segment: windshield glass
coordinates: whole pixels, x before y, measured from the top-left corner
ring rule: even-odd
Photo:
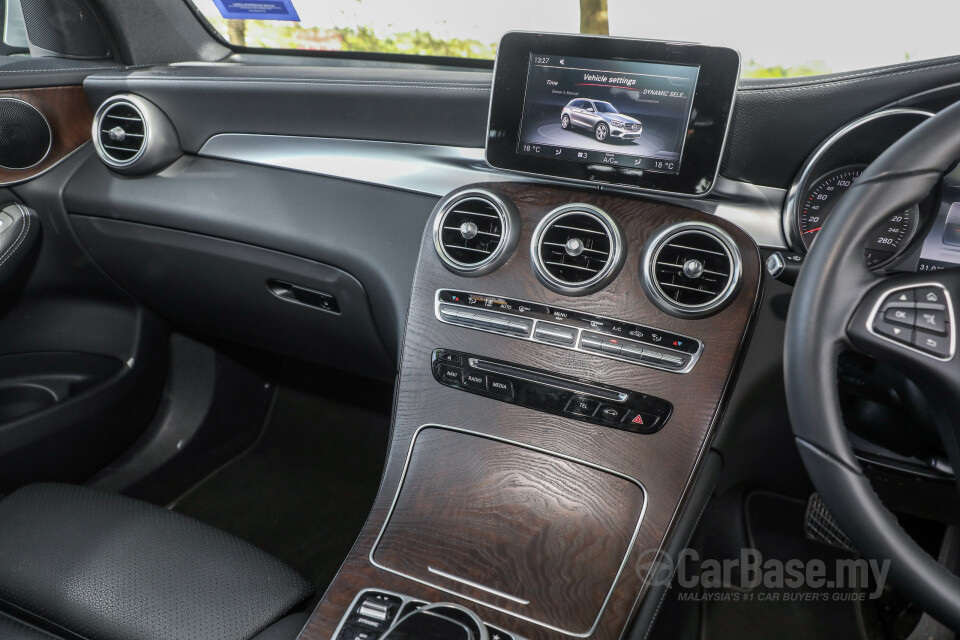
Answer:
[[[955,0],[915,0],[906,10],[902,3],[883,0],[807,0],[801,4],[771,3],[767,0],[696,0],[692,2],[638,2],[634,0],[462,0],[189,0],[224,40],[239,47],[433,56],[493,60],[499,38],[505,30],[606,34],[617,36],[697,42],[740,50],[743,76],[768,78],[814,75],[952,55],[960,52],[955,32],[960,16],[960,3]]]
[[[601,101],[595,101],[594,103],[598,111],[602,113],[620,113],[614,106],[609,103]]]

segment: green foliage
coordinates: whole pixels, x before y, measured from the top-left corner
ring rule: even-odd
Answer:
[[[742,70],[741,77],[746,78],[783,78],[807,76],[826,74],[831,72],[824,62],[819,60],[789,67],[785,67],[781,65],[766,67],[761,66],[751,59]]]
[[[341,51],[359,51],[468,58],[494,59],[496,51],[496,43],[486,44],[474,39],[443,39],[433,36],[430,32],[418,30],[393,34],[383,38],[379,37],[369,27],[360,27],[329,30],[340,35],[342,42]]]

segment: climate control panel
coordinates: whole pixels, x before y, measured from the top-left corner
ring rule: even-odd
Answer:
[[[533,341],[678,373],[688,373],[698,360],[703,348],[702,342],[694,338],[663,330],[563,308],[484,294],[442,289],[436,292],[435,315],[441,322]]]

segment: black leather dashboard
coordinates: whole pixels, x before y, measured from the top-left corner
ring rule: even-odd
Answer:
[[[180,66],[95,74],[83,83],[93,107],[114,93],[135,92],[158,104],[172,119],[178,130],[184,150],[194,154],[211,135],[229,132],[258,133],[364,139],[483,148],[492,74],[482,70],[442,71],[422,68],[400,69],[304,66],[269,66],[221,64]],[[721,169],[722,176],[755,184],[786,188],[804,160],[826,136],[855,118],[917,92],[960,81],[960,58],[946,58],[847,74],[836,74],[789,82],[741,81]]]

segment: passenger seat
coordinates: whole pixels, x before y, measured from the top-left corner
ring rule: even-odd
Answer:
[[[88,640],[294,640],[306,619],[306,614],[284,617],[312,593],[312,588],[301,576],[278,560],[242,540],[186,516],[136,500],[76,486],[57,484],[38,484],[25,487],[0,500],[0,639],[15,640],[83,639]]]

